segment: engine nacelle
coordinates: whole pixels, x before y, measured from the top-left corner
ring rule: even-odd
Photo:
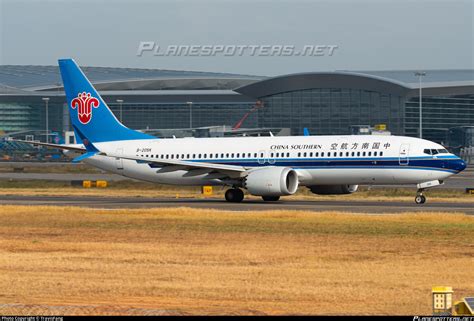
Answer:
[[[284,167],[265,167],[267,168],[257,169],[250,172],[245,179],[244,186],[248,190],[250,194],[258,196],[281,196],[294,194],[297,190],[298,186],[298,177],[296,171],[290,168]]]
[[[312,193],[320,195],[335,195],[350,194],[356,192],[358,188],[358,185],[314,185],[312,186],[308,186]]]

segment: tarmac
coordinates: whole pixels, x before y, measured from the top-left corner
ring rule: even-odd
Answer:
[[[34,196],[12,195],[0,195],[0,204],[25,205],[39,205],[72,206],[87,208],[125,209],[185,207],[201,209],[212,209],[230,211],[248,211],[281,210],[331,211],[337,211],[353,213],[380,214],[391,214],[409,212],[436,212],[463,213],[469,215],[474,215],[474,203],[430,202],[429,197],[427,203],[420,205],[410,202],[391,201],[393,202],[361,201],[318,201],[316,195],[314,200],[281,200],[277,202],[266,202],[258,200],[245,200],[240,203],[231,203],[224,200],[216,199],[172,198],[121,197],[85,196]]]

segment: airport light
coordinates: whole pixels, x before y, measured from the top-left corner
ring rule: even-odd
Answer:
[[[190,120],[189,127],[191,130],[193,125],[192,122],[192,108],[193,102],[189,101],[187,103],[189,107],[189,118]]]
[[[415,76],[419,77],[419,138],[420,138],[424,137],[422,135],[422,77],[426,76],[426,72],[418,71],[416,73],[415,71]]]
[[[119,99],[117,99],[116,102],[119,103],[119,117],[121,123],[122,121],[122,105],[124,101],[125,100]]]
[[[47,144],[49,141],[49,135],[48,137],[49,131],[49,119],[48,112],[49,102],[50,98],[48,97],[43,97],[42,99],[45,103],[45,140]]]

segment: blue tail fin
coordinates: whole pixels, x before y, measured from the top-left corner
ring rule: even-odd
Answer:
[[[76,137],[82,140],[83,136],[92,143],[100,142],[126,140],[145,139],[153,139],[154,137],[125,127],[115,116],[73,59],[60,59],[58,62],[63,82],[70,113],[71,122],[75,131]],[[81,133],[79,136],[78,131]]]

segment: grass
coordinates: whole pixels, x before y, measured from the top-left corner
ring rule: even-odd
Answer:
[[[175,197],[202,198],[200,187],[190,187],[163,185],[129,180],[108,182],[109,187],[105,189],[85,189],[81,187],[72,187],[69,182],[33,180],[0,180],[0,193],[4,195],[30,195],[61,196],[82,195],[112,197]],[[397,201],[412,202],[416,192],[414,188],[374,188],[360,187],[358,192],[348,195],[336,195],[332,196],[312,194],[307,188],[301,187],[295,195],[283,199],[313,200],[362,201]],[[465,193],[463,190],[436,188],[425,192],[430,202],[434,201],[451,202],[470,202],[474,203],[474,195]],[[218,187],[214,187],[214,195],[210,197],[223,199],[226,188]],[[246,194],[246,198],[251,199],[257,198]]]
[[[455,298],[473,294],[474,220],[471,216],[452,214],[425,214],[373,215],[287,211],[246,212],[242,213],[184,208],[139,210],[98,210],[64,207],[0,206],[0,281],[2,285],[0,314],[48,314],[69,311],[73,314],[122,314],[132,312],[142,314],[152,311],[163,311],[168,314],[429,314],[431,310],[431,286],[448,285],[455,289]],[[51,310],[51,306],[76,307],[72,310]]]

